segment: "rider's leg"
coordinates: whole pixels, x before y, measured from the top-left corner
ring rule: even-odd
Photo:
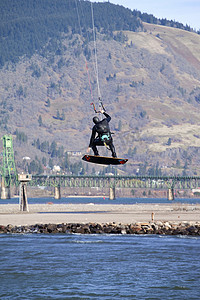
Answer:
[[[98,156],[99,155],[96,145],[94,145],[93,144],[92,149],[94,153],[94,155]]]
[[[111,142],[109,146],[112,153],[112,157],[117,157],[115,150],[115,148],[112,142]]]

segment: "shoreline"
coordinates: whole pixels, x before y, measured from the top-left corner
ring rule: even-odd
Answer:
[[[179,223],[173,222],[147,222],[149,223],[140,222],[128,224],[124,224],[112,222],[108,223],[73,223],[51,224],[37,224],[30,226],[18,226],[8,225],[6,226],[0,225],[0,234],[110,234],[127,235],[125,234],[134,235],[171,235],[200,237],[200,222],[196,223],[192,222],[183,222]]]
[[[161,203],[129,204],[96,204],[92,203],[82,204],[55,204],[50,202],[45,204],[29,204],[29,212],[19,212],[19,204],[0,204],[0,233],[64,233],[98,233],[143,234],[174,234],[193,235],[200,236],[200,204],[177,203],[159,204]]]

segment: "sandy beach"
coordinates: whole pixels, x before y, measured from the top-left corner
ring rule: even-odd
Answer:
[[[90,223],[88,222],[105,223],[112,222],[121,223],[148,222],[154,221],[156,222],[160,221],[178,222],[200,222],[200,204],[183,204],[179,203],[159,204],[134,204],[130,205],[116,204],[96,204],[92,203],[86,204],[54,204],[50,202],[46,204],[29,204],[29,212],[19,212],[19,204],[0,204],[0,224],[5,226],[9,224],[16,226],[24,225],[47,224],[51,223],[55,224],[68,223]]]

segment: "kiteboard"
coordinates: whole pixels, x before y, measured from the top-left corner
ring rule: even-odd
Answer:
[[[125,164],[128,160],[128,159],[119,158],[111,157],[98,156],[92,155],[85,155],[82,157],[82,161],[83,160],[87,162],[99,164],[110,165],[121,165]]]

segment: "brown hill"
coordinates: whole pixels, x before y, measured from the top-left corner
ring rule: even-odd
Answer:
[[[199,132],[200,126],[199,116],[200,110],[200,35],[182,30],[144,23],[145,32],[122,32],[127,36],[126,43],[108,39],[103,35],[97,35],[99,79],[103,103],[112,117],[111,128],[114,133],[114,141],[118,155],[129,157],[129,162],[126,167],[121,169],[131,174],[135,173],[139,165],[145,163],[149,167],[156,166],[163,169],[164,173],[175,174],[184,171],[188,174],[198,174],[200,136]],[[55,54],[49,51],[47,44],[42,54],[37,53],[31,58],[24,57],[16,66],[10,63],[0,71],[1,113],[1,135],[10,132],[14,137],[14,145],[19,168],[22,167],[22,157],[27,155],[34,159],[48,163],[49,158],[53,159],[53,164],[58,164],[61,158],[50,155],[49,151],[38,149],[34,143],[38,138],[40,143],[56,141],[58,147],[66,151],[80,151],[84,153],[88,145],[92,124],[93,111],[90,103],[94,101],[98,106],[96,78],[94,68],[93,43],[88,44],[88,53],[92,53],[88,65],[93,97],[91,95],[84,55],[81,50],[82,41],[79,35],[62,35],[61,44],[61,51]],[[29,138],[24,142],[16,137],[16,129]],[[101,153],[105,154],[107,150],[102,149]],[[74,161],[80,161],[80,157]]]

